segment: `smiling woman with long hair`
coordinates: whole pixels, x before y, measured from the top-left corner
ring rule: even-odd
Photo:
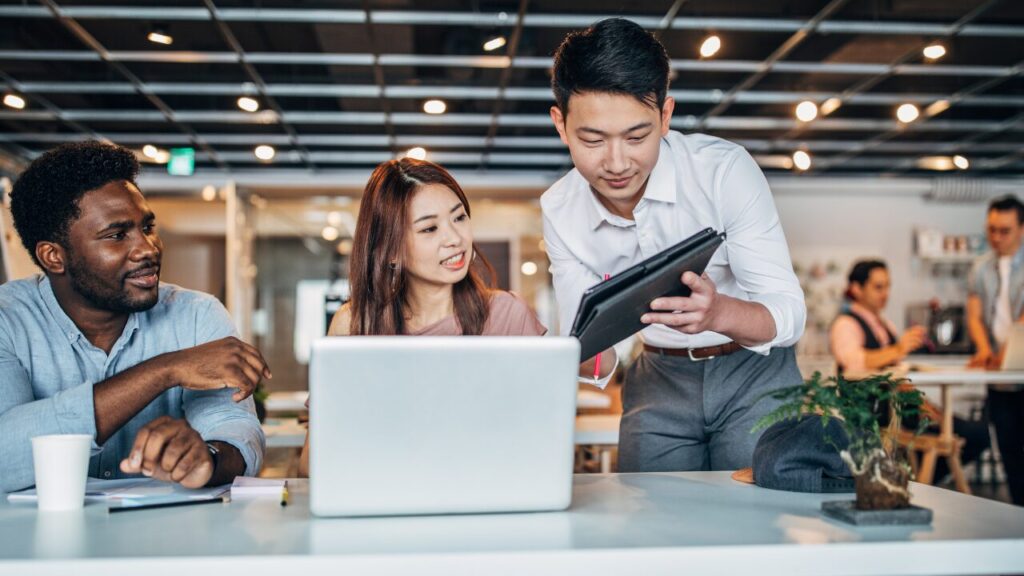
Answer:
[[[460,186],[445,169],[434,163],[406,158],[383,163],[375,169],[364,190],[354,238],[349,275],[351,298],[334,316],[327,334],[335,336],[359,335],[496,336],[541,336],[547,331],[525,302],[514,294],[493,288],[494,269],[474,247],[469,202]],[[308,435],[300,463],[300,475],[308,476]]]

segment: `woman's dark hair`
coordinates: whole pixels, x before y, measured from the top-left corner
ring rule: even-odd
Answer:
[[[568,104],[572,93],[593,92],[631,95],[642,103],[660,110],[665,101],[669,83],[669,57],[664,47],[654,36],[632,21],[619,18],[604,19],[583,32],[570,33],[555,52],[552,80],[552,87],[556,103],[564,115],[568,114]]]
[[[350,264],[351,308],[350,335],[400,335],[405,333],[405,310],[407,283],[406,269],[402,261],[405,238],[409,228],[408,207],[418,188],[427,184],[440,184],[450,189],[460,199],[469,217],[471,208],[461,187],[443,167],[430,162],[405,158],[382,163],[373,172],[364,190],[355,233]],[[494,271],[484,256],[474,250],[475,259],[471,260],[469,270],[465,278],[453,286],[454,311],[464,335],[480,335],[488,316],[490,288],[494,281]]]
[[[853,300],[851,286],[855,284],[862,286],[866,283],[873,270],[878,269],[888,270],[885,262],[880,260],[862,260],[855,263],[848,274],[848,285],[844,296],[849,300]]]
[[[54,242],[66,247],[69,227],[80,215],[79,200],[88,192],[115,181],[134,182],[139,172],[139,164],[134,154],[125,148],[97,141],[85,141],[60,145],[36,158],[18,178],[10,194],[11,208],[14,225],[24,245],[38,266],[35,250],[38,242]]]

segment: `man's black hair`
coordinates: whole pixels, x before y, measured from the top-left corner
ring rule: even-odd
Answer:
[[[996,211],[1003,212],[1013,210],[1017,213],[1018,224],[1024,224],[1024,204],[1018,199],[1016,195],[1011,194],[994,199],[990,202],[988,212]]]
[[[134,154],[125,148],[96,141],[87,141],[60,145],[36,158],[15,182],[10,197],[14,224],[23,244],[38,266],[35,250],[37,243],[45,241],[58,243],[67,248],[67,235],[71,223],[80,216],[79,201],[85,193],[100,188],[113,181],[126,181],[134,183],[139,171],[139,164]]]
[[[886,262],[879,260],[862,260],[855,263],[848,276],[848,283],[852,285],[855,283],[862,286],[866,283],[872,271],[876,269],[887,269]]]
[[[555,52],[552,87],[557,105],[564,115],[568,115],[568,105],[571,94],[594,92],[630,95],[642,103],[660,110],[665,101],[669,83],[669,57],[664,47],[654,36],[632,21],[619,18],[604,19],[583,32],[570,33]]]

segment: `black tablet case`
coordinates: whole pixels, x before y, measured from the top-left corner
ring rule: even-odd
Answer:
[[[613,277],[586,290],[581,300],[570,335],[581,341],[581,361],[591,357],[646,327],[640,320],[641,316],[650,310],[650,303],[656,298],[666,296],[688,296],[691,292],[679,279],[686,270],[702,274],[712,256],[726,236],[708,228],[629,268]]]

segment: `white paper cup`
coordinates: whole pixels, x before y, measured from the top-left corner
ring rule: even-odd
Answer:
[[[92,436],[83,434],[76,435],[51,435],[32,437],[34,467],[39,510],[54,511],[81,509],[84,503],[85,489],[91,452]]]

